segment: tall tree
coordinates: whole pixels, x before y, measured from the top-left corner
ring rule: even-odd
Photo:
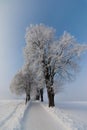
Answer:
[[[24,51],[26,62],[30,61],[31,65],[31,69],[33,64],[34,64],[34,67],[37,68],[42,72],[43,72],[43,77],[41,78],[45,79],[45,83],[47,90],[49,102],[49,106],[53,106],[55,105],[54,102],[55,90],[59,89],[59,87],[57,86],[55,86],[55,79],[56,79],[60,82],[57,84],[62,85],[65,81],[69,81],[72,80],[76,73],[78,69],[79,65],[79,59],[80,55],[87,47],[86,45],[82,45],[77,42],[75,38],[68,33],[66,32],[58,39],[56,38],[54,29],[46,26],[42,24],[38,25],[32,25],[27,29],[25,38],[26,40],[26,45]],[[55,78],[56,77],[58,78]]]

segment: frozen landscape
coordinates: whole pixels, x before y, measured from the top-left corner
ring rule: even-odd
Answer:
[[[23,0],[0,0],[0,130],[87,130],[87,0]]]
[[[46,103],[36,102],[38,101],[33,101],[29,102],[26,106],[24,100],[3,100],[1,101],[0,102],[0,130],[45,130],[43,129],[48,130],[87,130],[87,102],[61,102],[57,103],[56,107],[52,108],[49,108]]]

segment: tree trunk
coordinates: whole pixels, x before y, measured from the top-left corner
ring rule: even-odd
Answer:
[[[40,99],[40,95],[36,95],[36,100],[39,100]]]
[[[36,98],[36,100],[39,100],[40,98],[40,91],[37,87]]]
[[[49,107],[54,107],[55,105],[54,100],[54,96],[55,96],[53,88],[50,88],[50,90],[47,90],[48,95]]]
[[[27,104],[27,103],[30,99],[30,94],[28,94],[27,93],[26,98],[25,104]]]
[[[41,102],[43,102],[43,88],[41,89],[40,90]]]

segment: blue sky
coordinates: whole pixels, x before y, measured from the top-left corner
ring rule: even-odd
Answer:
[[[56,35],[58,36],[62,35],[63,31],[65,30],[69,32],[76,37],[77,41],[81,43],[81,44],[86,43],[87,43],[87,0],[0,0],[0,98],[11,98],[12,96],[9,89],[10,82],[12,78],[15,74],[21,67],[23,64],[23,54],[22,50],[25,45],[25,39],[24,39],[26,27],[30,24],[36,24],[43,23],[56,29]],[[59,94],[59,98],[62,100],[87,100],[86,91],[87,93],[87,67],[86,69],[87,63],[87,53],[82,56],[81,67],[81,71],[77,76],[76,81],[71,84],[67,85],[62,94]]]

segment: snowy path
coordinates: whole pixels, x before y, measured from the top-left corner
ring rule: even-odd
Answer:
[[[24,123],[22,127],[22,130],[64,130],[66,129],[64,125],[62,124],[64,123],[59,122],[48,113],[42,106],[39,102],[32,102],[28,107],[25,113],[23,121]]]

